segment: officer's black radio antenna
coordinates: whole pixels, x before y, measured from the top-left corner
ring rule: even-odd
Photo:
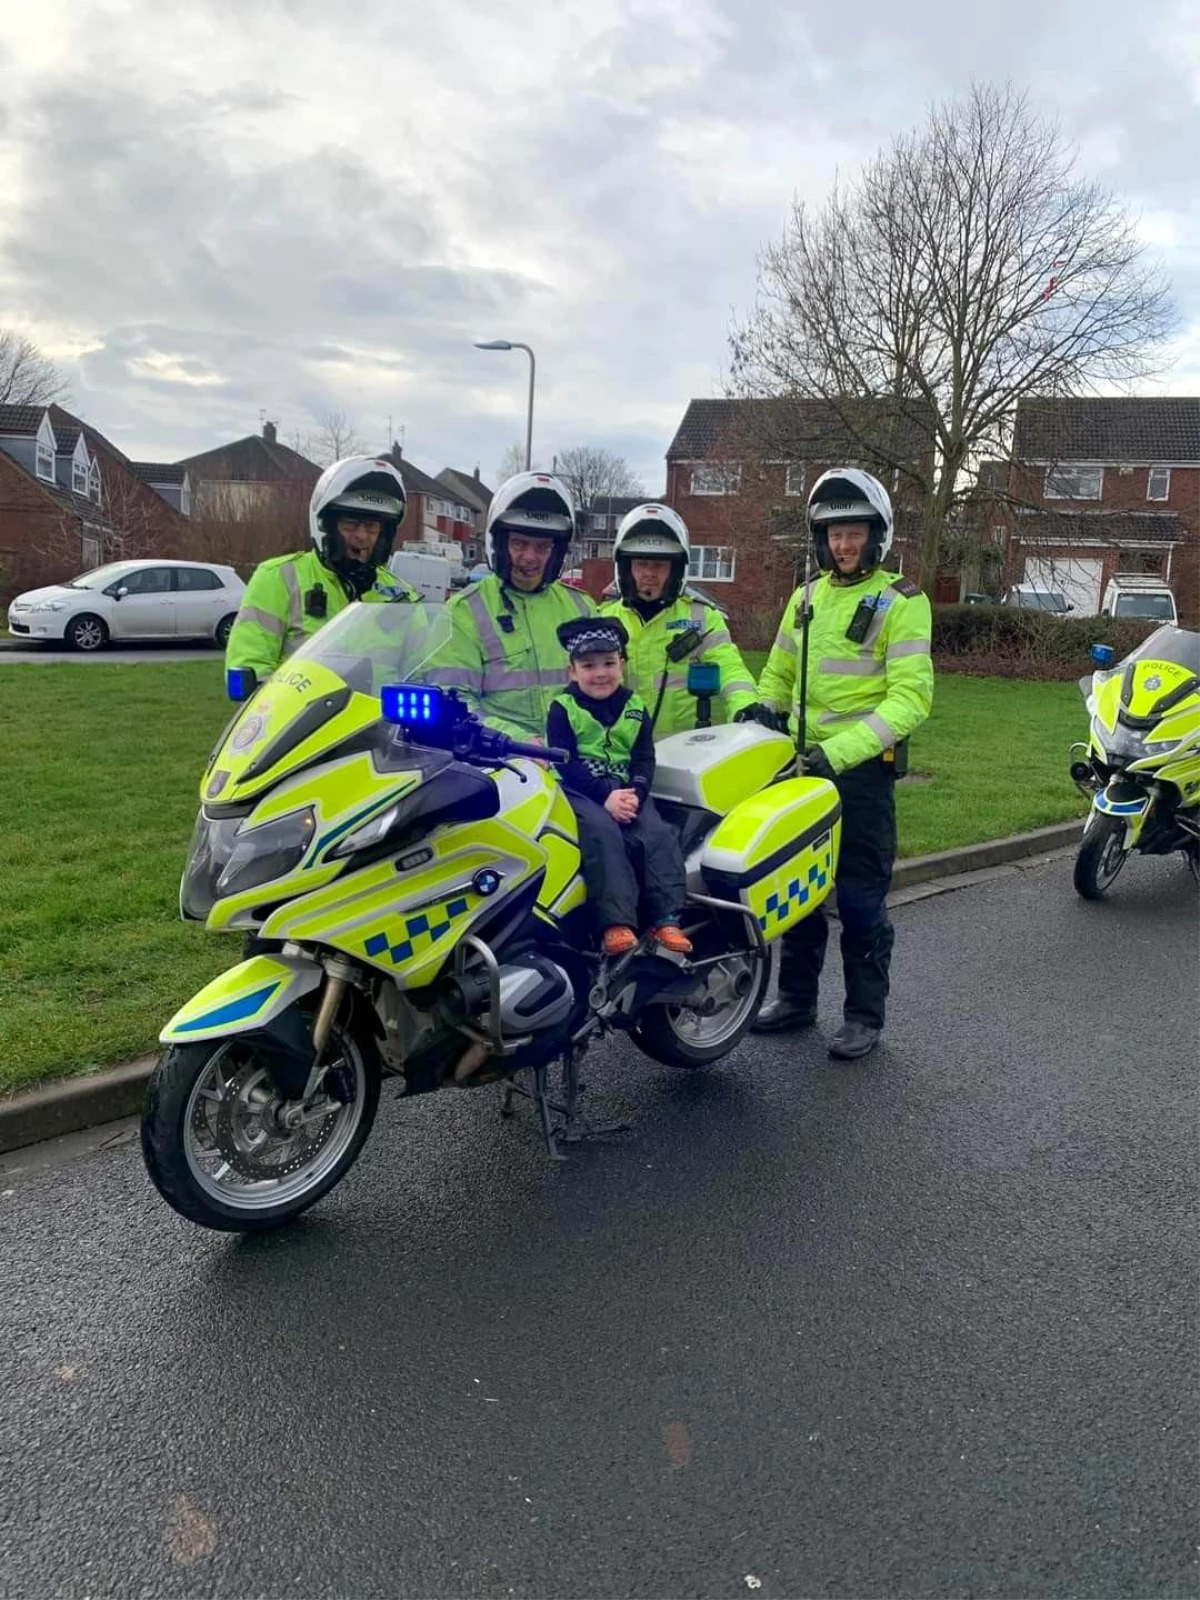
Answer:
[[[797,718],[797,745],[801,758],[808,745],[807,714],[807,701],[810,627],[812,611],[811,598],[813,555],[813,543],[811,531],[807,535],[805,547],[805,564],[799,622],[801,630],[799,674],[799,700]]]

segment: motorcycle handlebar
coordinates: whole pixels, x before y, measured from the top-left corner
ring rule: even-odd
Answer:
[[[502,752],[505,756],[546,761],[558,764],[566,763],[570,759],[568,751],[559,748],[505,739]]]

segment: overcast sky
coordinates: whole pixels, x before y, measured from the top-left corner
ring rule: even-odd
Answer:
[[[769,0],[347,0],[11,0],[0,12],[0,323],[32,334],[68,371],[72,407],[136,458],[174,459],[257,429],[264,411],[288,438],[331,407],[345,410],[374,449],[385,445],[389,413],[410,457],[431,472],[450,464],[493,478],[506,444],[524,437],[526,357],[474,351],[474,337],[525,339],[539,356],[535,458],[584,442],[624,453],[651,493],[662,492],[664,451],[689,397],[720,393],[730,315],[752,301],[757,248],[782,230],[793,194],[820,201],[837,171],[847,172],[974,74],[1025,85],[1079,143],[1082,166],[1125,196],[1172,276],[1185,330],[1166,391],[1200,394],[1200,4],[1177,0],[1011,0],[977,9],[955,0],[841,0],[837,5]]]

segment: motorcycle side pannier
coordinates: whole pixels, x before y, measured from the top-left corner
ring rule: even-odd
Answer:
[[[775,784],[735,806],[712,833],[701,855],[701,869],[706,888],[713,897],[741,904],[754,914],[765,939],[771,942],[825,901],[832,888],[840,844],[840,801],[834,784],[819,778],[796,778]]]

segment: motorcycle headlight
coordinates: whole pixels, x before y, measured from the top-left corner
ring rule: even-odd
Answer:
[[[180,887],[180,908],[183,918],[205,921],[218,897],[218,879],[230,859],[242,817],[211,819],[201,810],[195,825]]]
[[[249,829],[239,829],[233,848],[216,884],[217,898],[241,893],[284,876],[299,864],[312,841],[316,824],[313,808],[307,808]]]

